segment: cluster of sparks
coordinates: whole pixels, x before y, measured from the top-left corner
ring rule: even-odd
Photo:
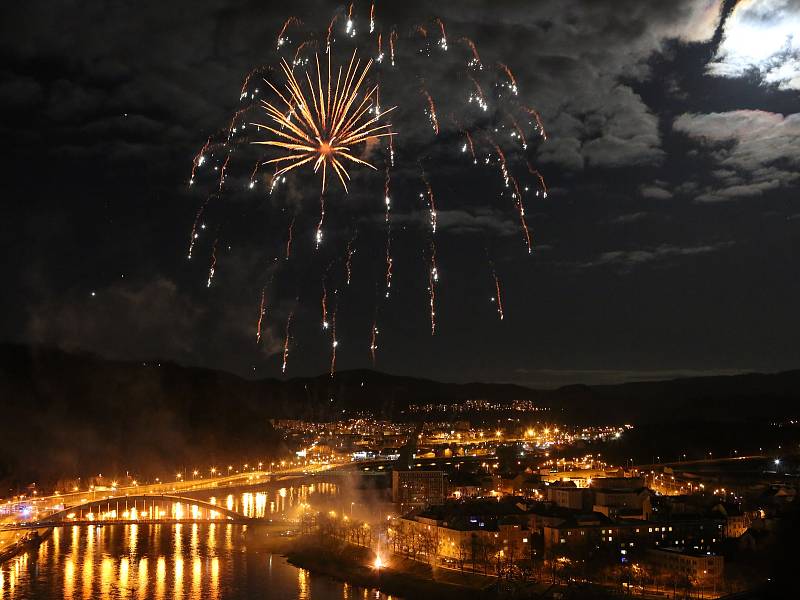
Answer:
[[[281,66],[286,79],[285,94],[268,81],[267,83],[285,106],[286,113],[268,101],[262,101],[263,108],[275,126],[260,124],[255,126],[271,133],[274,137],[253,143],[266,145],[289,151],[288,155],[268,160],[265,164],[284,164],[275,173],[275,178],[302,165],[312,163],[315,174],[322,167],[322,194],[326,190],[327,169],[332,168],[346,192],[350,177],[342,160],[376,169],[373,165],[353,155],[355,146],[380,138],[393,135],[388,124],[379,124],[379,120],[393,109],[369,116],[377,86],[362,94],[362,86],[372,63],[372,59],[359,71],[361,63],[354,52],[343,78],[340,66],[334,85],[329,54],[327,64],[327,78],[324,86],[319,57],[316,57],[316,83],[306,72],[307,89],[303,89],[291,66],[283,59]]]
[[[394,130],[385,117],[397,107],[380,108],[380,77],[375,82],[369,73],[374,64],[382,66],[388,54],[388,68],[397,67],[399,34],[396,26],[383,30],[376,18],[376,7],[373,1],[369,9],[368,31],[372,58],[362,60],[355,49],[345,66],[334,66],[333,49],[338,34],[351,41],[360,35],[352,2],[346,11],[334,15],[322,36],[293,41],[292,34],[305,24],[295,16],[286,19],[274,40],[279,53],[291,47],[291,62],[281,57],[278,73],[281,83],[263,77],[264,88],[272,98],[255,100],[261,88],[251,89],[255,76],[268,69],[258,68],[247,74],[240,92],[240,101],[249,104],[236,111],[221,135],[209,137],[193,159],[189,185],[194,185],[199,171],[215,156],[216,185],[196,213],[190,234],[188,258],[192,258],[201,231],[205,229],[206,210],[210,200],[225,193],[236,136],[252,124],[263,138],[247,140],[280,154],[259,160],[251,170],[247,187],[255,189],[262,166],[274,169],[268,184],[269,194],[286,181],[287,173],[306,169],[320,175],[319,217],[314,234],[314,248],[318,251],[323,241],[328,180],[334,175],[346,194],[351,181],[349,170],[357,167],[378,170],[365,151],[369,144],[385,151],[385,170],[382,202],[385,244],[382,288],[376,284],[376,296],[389,300],[393,280],[391,168],[395,166]],[[525,132],[528,126],[544,140],[548,139],[539,112],[519,102],[519,86],[513,71],[503,62],[484,64],[475,42],[466,36],[456,39],[469,52],[463,63],[467,69],[463,80],[471,84],[465,104],[480,113],[502,115],[504,138],[495,125],[463,126],[453,111],[442,112],[464,138],[459,150],[469,156],[473,165],[497,165],[502,181],[502,193],[510,196],[517,213],[527,253],[533,253],[533,244],[525,213],[524,197],[529,187],[521,186],[505,152],[517,157],[528,149],[530,141]],[[437,292],[439,281],[436,241],[438,216],[433,185],[424,171],[421,175],[423,189],[419,196],[428,213],[429,230],[423,256],[426,264],[431,336],[437,332]],[[417,54],[431,58],[431,48],[445,54],[449,49],[446,25],[439,17],[426,24],[416,25],[413,36],[425,47]],[[330,374],[335,373],[337,345],[336,317],[339,301],[338,288],[334,290],[333,311],[329,307],[328,287],[329,265],[322,278],[321,314],[322,329],[331,334]],[[419,106],[436,138],[443,128],[432,92],[420,74],[415,85],[422,98]],[[341,262],[344,284],[350,287],[357,238],[355,232],[347,243]],[[281,371],[287,370],[298,297],[286,318]],[[260,291],[256,327],[256,343],[260,345],[266,328],[268,285]],[[499,320],[504,320],[502,285],[494,264],[490,261],[493,288],[491,298]],[[535,178],[535,196],[547,198],[548,192],[543,175],[526,158],[527,174]],[[377,300],[368,345],[372,365],[376,364],[379,304]],[[289,219],[283,253],[284,262],[291,259],[297,210]],[[217,270],[218,233],[212,245],[207,284],[210,288]],[[244,118],[255,103],[269,119],[266,123],[247,123]],[[493,90],[480,83],[486,72],[499,74]]]

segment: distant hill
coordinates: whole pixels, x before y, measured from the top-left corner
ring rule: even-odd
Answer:
[[[790,416],[800,416],[800,369],[772,374],[749,374],[685,378],[665,381],[641,382],[600,386],[566,386],[555,391],[555,401],[560,411],[571,420],[585,422],[611,421],[637,424],[684,421],[744,421],[756,419],[780,419]]]
[[[383,374],[366,369],[308,378],[247,380],[228,373],[156,361],[142,362],[109,361],[87,353],[73,353],[55,349],[6,344],[0,345],[0,483],[12,478],[18,482],[67,474],[122,473],[126,470],[158,470],[263,458],[281,451],[281,442],[269,422],[269,418],[333,419],[345,411],[370,410],[379,416],[398,419],[409,404],[447,403],[480,398],[500,403],[526,399],[551,408],[548,418],[558,422],[633,423],[691,420],[720,420],[782,417],[799,413],[800,370],[770,375],[695,378],[608,386],[571,386],[543,392],[516,385],[481,383],[456,384]]]

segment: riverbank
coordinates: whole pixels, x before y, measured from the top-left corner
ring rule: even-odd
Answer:
[[[430,597],[439,600],[463,600],[466,593],[473,600],[497,598],[497,578],[447,569],[433,568],[426,564],[401,557],[390,557],[381,569],[374,568],[375,553],[363,547],[344,544],[321,543],[318,537],[308,536],[296,540],[286,555],[291,564],[308,570],[316,574],[321,574],[362,587],[376,588],[385,593],[409,599]]]
[[[30,549],[37,547],[52,534],[52,527],[25,531],[9,531],[1,533],[0,535],[0,554],[0,565],[20,554]]]

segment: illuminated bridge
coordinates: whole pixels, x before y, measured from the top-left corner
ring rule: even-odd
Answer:
[[[0,530],[15,529],[30,529],[59,526],[98,524],[125,524],[217,522],[232,523],[249,523],[255,520],[226,507],[196,499],[173,495],[129,495],[94,500],[69,507],[32,521],[11,523],[0,525]]]

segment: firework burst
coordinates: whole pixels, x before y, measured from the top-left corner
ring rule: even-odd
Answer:
[[[372,164],[354,155],[354,148],[369,141],[394,135],[389,124],[381,124],[380,120],[395,108],[377,112],[372,110],[378,85],[364,92],[362,87],[372,63],[371,58],[361,69],[361,61],[354,51],[345,73],[340,66],[334,80],[329,53],[325,78],[316,55],[316,83],[307,71],[305,89],[287,62],[282,60],[281,67],[286,80],[284,93],[271,83],[266,82],[283,104],[283,110],[268,101],[262,101],[262,105],[274,126],[256,123],[255,126],[270,133],[274,137],[253,142],[289,151],[288,155],[268,160],[264,164],[279,165],[275,177],[306,164],[311,164],[315,173],[322,169],[322,192],[326,190],[327,170],[332,168],[346,192],[350,177],[345,166],[347,162],[375,169]]]

